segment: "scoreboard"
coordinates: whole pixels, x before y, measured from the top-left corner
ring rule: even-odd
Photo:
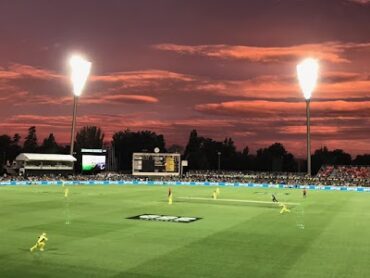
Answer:
[[[171,175],[175,176],[180,175],[180,168],[181,158],[180,154],[168,153],[133,153],[132,166],[132,174],[138,176],[167,176]]]

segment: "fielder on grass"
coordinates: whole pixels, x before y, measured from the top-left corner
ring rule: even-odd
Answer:
[[[279,203],[279,206],[282,207],[281,212],[280,210],[280,214],[283,214],[285,212],[290,212],[290,211],[284,203]]]
[[[217,198],[217,192],[218,191],[214,190],[212,196],[212,197],[215,201]]]
[[[46,233],[45,232],[43,233],[39,236],[37,241],[35,245],[30,248],[30,251],[33,252],[35,250],[39,249],[40,251],[44,251],[44,248],[46,244],[46,241],[49,239],[46,237]]]
[[[170,206],[173,202],[173,196],[171,187],[169,187],[168,192],[168,203]]]
[[[276,195],[272,194],[272,202],[278,202],[278,201],[275,196]]]

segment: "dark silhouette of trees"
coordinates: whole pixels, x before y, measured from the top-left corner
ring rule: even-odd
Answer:
[[[189,169],[218,169],[218,153],[220,153],[221,170],[240,170],[273,171],[297,171],[297,164],[292,154],[286,151],[283,145],[279,143],[273,144],[267,148],[258,149],[255,156],[249,154],[249,148],[246,146],[241,152],[237,151],[232,138],[226,138],[221,143],[212,139],[198,136],[197,131],[193,130],[190,134],[188,143],[183,157],[189,161]]]
[[[39,149],[40,153],[53,154],[61,153],[61,148],[57,143],[53,134],[54,133],[50,133],[48,137],[44,139],[43,143],[42,144]]]
[[[242,153],[236,151],[236,148],[232,139],[228,138],[221,142],[208,138],[198,136],[197,132],[196,130],[192,130],[189,137],[188,143],[185,149],[184,157],[189,163],[189,169],[211,169],[215,170],[218,169],[218,160],[220,156],[220,168],[223,170],[245,170],[249,159],[248,154],[250,150],[246,147]]]
[[[17,132],[13,137],[10,144],[9,148],[7,152],[7,160],[12,161],[16,158],[16,156],[20,154],[22,151],[22,147],[19,145],[21,137],[20,136]]]
[[[249,153],[249,149],[247,145],[239,154],[239,152],[237,153],[238,159],[238,163],[241,167],[237,169],[242,170],[253,170],[254,164],[254,160],[255,156],[254,156]]]
[[[182,154],[184,151],[184,147],[180,145],[176,144],[174,144],[170,146],[167,149],[167,151],[170,153],[178,153]]]
[[[78,152],[82,149],[80,148],[97,149],[101,149],[103,145],[104,138],[104,134],[101,129],[101,128],[94,126],[85,126],[78,131],[76,137],[76,151]]]
[[[265,148],[259,148],[255,154],[251,154],[247,145],[242,151],[237,151],[233,139],[228,137],[221,141],[217,141],[213,139],[199,136],[196,130],[192,130],[185,148],[175,144],[169,147],[167,151],[183,153],[182,158],[188,160],[189,169],[218,170],[218,159],[220,158],[221,170],[243,170],[266,171],[306,171],[306,161],[302,159],[295,159],[293,154],[289,153],[281,143],[275,143]],[[117,164],[119,170],[130,171],[132,166],[132,152],[153,152],[157,146],[162,152],[166,152],[164,136],[148,130],[133,132],[127,129],[115,133],[112,138],[112,145]],[[20,145],[20,135],[16,133],[13,137],[6,135],[0,135],[0,165],[4,165],[8,161],[12,161],[20,152],[63,153],[69,153],[69,146],[58,145],[52,132],[45,138],[39,147],[37,138],[36,127],[33,126],[29,128],[22,147]],[[359,155],[353,160],[349,154],[340,149],[329,150],[326,146],[314,151],[312,158],[312,173],[315,174],[324,165],[370,165],[370,154]],[[104,134],[100,128],[95,126],[86,126],[79,130],[76,136],[76,169],[80,171],[81,161],[81,148],[98,149],[103,148]]]
[[[0,172],[2,172],[4,166],[7,160],[7,154],[10,147],[11,142],[11,138],[7,135],[1,135],[0,138],[0,163],[1,167]]]
[[[370,154],[365,154],[361,155],[357,155],[355,159],[353,160],[352,164],[355,165],[370,165]]]
[[[184,156],[184,157],[187,161],[188,159],[189,169],[205,169],[207,166],[207,162],[205,156],[201,151],[201,146],[203,143],[204,139],[200,137],[199,138],[196,130],[192,130],[189,137],[188,143],[185,149]]]
[[[295,160],[293,155],[285,150],[284,146],[280,143],[275,143],[268,147],[269,148],[264,148],[258,149],[255,160],[255,164],[257,168],[256,170],[269,171],[283,171],[292,172],[297,171],[297,164]]]
[[[325,146],[315,151],[311,158],[312,164],[312,174],[316,174],[323,165],[350,165],[352,161],[351,159],[351,155],[347,153],[340,149],[336,149],[332,151],[328,150],[329,149]]]
[[[17,155],[21,152],[21,146],[19,146],[19,142],[20,138],[19,134],[15,134],[12,139],[10,136],[6,135],[1,135],[0,138],[0,173],[4,172],[3,171],[3,167],[7,162],[8,161],[13,161]]]
[[[25,138],[25,139],[23,147],[23,152],[28,153],[36,153],[38,150],[38,142],[36,132],[36,128],[35,126],[31,126],[28,130],[28,134]]]
[[[113,135],[112,146],[114,148],[117,164],[118,170],[128,171],[132,169],[132,154],[135,152],[153,152],[157,146],[161,152],[166,152],[165,145],[165,141],[163,135],[158,135],[154,132],[145,130],[143,131],[133,132],[127,129],[126,130],[117,132]]]

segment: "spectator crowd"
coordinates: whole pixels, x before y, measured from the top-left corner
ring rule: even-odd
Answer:
[[[283,184],[288,185],[326,185],[349,186],[363,186],[370,187],[370,166],[323,166],[316,176],[309,177],[303,173],[275,172],[251,172],[229,171],[189,171],[181,177],[177,176],[167,176],[141,177],[118,173],[105,172],[95,175],[77,175],[65,177],[57,176],[37,176],[39,177],[5,176],[1,177],[0,181],[7,181],[11,180],[20,181],[34,181],[69,180],[78,180],[82,181],[93,180],[108,180],[112,181],[127,180],[137,180],[141,181],[146,180],[175,181],[198,182],[228,182],[251,183]]]

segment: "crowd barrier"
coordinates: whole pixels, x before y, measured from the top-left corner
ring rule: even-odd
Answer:
[[[347,191],[366,192],[370,192],[370,187],[359,187],[337,186],[309,185],[297,185],[275,184],[267,184],[265,183],[261,184],[257,183],[219,182],[191,182],[169,181],[144,181],[130,180],[108,181],[98,181],[94,180],[82,181],[66,181],[56,180],[54,181],[4,181],[0,182],[0,186],[19,186],[42,185],[87,185],[155,185],[170,185],[177,186],[175,185],[200,186],[217,186],[224,187],[222,186],[239,187],[262,188],[282,188],[301,189],[305,188],[311,190],[324,190]]]

